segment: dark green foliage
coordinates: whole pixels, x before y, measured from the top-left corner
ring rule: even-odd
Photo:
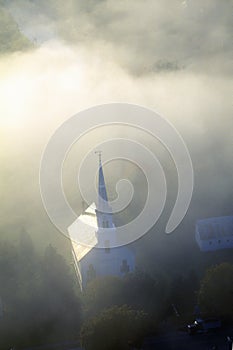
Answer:
[[[194,308],[197,303],[197,292],[199,288],[199,281],[195,271],[190,271],[186,276],[178,275],[174,278],[169,280],[162,275],[157,274],[153,277],[148,274],[138,271],[128,274],[122,279],[114,277],[105,277],[94,280],[88,284],[83,296],[84,313],[86,319],[92,316],[97,315],[104,309],[112,307],[113,305],[118,306],[127,305],[133,309],[138,310],[143,310],[148,316],[149,323],[147,325],[147,333],[152,333],[160,331],[163,323],[169,320],[176,325],[181,324],[194,315]],[[178,311],[179,315],[175,314],[175,309]]]
[[[3,316],[0,320],[0,349],[4,346],[21,345],[27,346],[36,344],[74,339],[80,326],[81,318],[81,309],[79,300],[75,292],[76,286],[65,261],[56,251],[53,247],[49,246],[46,250],[43,257],[39,256],[35,251],[29,236],[23,232],[18,247],[7,244],[0,244],[0,294],[3,306]]]
[[[127,349],[129,341],[135,346],[140,346],[144,335],[161,330],[162,325],[166,320],[178,324],[177,320],[184,322],[185,317],[193,317],[193,313],[197,300],[197,291],[200,289],[198,294],[201,310],[209,314],[229,318],[233,316],[233,265],[225,263],[208,270],[199,289],[199,280],[194,270],[185,275],[178,275],[169,279],[158,273],[153,276],[138,271],[127,274],[123,279],[111,276],[95,279],[89,282],[81,297],[78,296],[77,282],[71,272],[63,257],[59,255],[52,246],[48,246],[42,256],[37,253],[28,234],[23,231],[20,236],[18,244],[12,245],[5,243],[0,243],[0,348],[9,347],[13,345],[26,346],[77,339],[81,325],[81,307],[80,298],[82,299],[84,322],[81,333],[81,338],[87,349]],[[172,303],[181,315],[176,317]]]
[[[226,318],[233,318],[233,265],[228,263],[222,263],[207,270],[205,276],[201,282],[201,286],[199,292],[199,302],[202,310],[207,313],[211,315]]]
[[[97,314],[105,308],[109,308],[113,305],[121,305],[125,303],[122,299],[123,285],[123,280],[119,278],[111,276],[107,276],[109,277],[98,278],[89,282],[86,289],[84,290],[83,297],[83,303],[86,317]]]
[[[170,305],[169,305],[171,313],[174,313],[174,309],[172,310],[170,306],[173,304],[176,308],[180,315],[187,315],[193,313],[194,307],[197,301],[197,292],[199,288],[199,281],[197,276],[194,270],[191,270],[186,276],[180,275],[175,276],[172,280],[169,289],[169,297]]]
[[[135,309],[143,310],[150,315],[154,322],[156,322],[162,318],[167,300],[168,290],[166,283],[161,277],[154,279],[149,275],[141,272],[136,272],[127,275],[122,279],[110,276],[96,279],[90,282],[84,292],[84,305],[86,316],[95,315],[105,308],[108,308],[114,305],[120,306],[125,304]]]
[[[127,304],[132,306],[133,308],[142,309],[151,316],[154,322],[158,322],[163,317],[164,311],[164,307],[166,304],[168,296],[168,286],[166,280],[160,275],[156,275],[153,279],[149,274],[137,271],[135,273],[127,275],[124,281],[124,292]]]
[[[129,344],[136,348],[140,348],[144,337],[147,331],[147,325],[148,319],[146,314],[142,311],[137,311],[132,309],[125,305],[120,307],[116,306],[102,311],[99,315],[89,319],[82,327],[80,335],[82,344],[86,350],[120,350],[129,349]]]

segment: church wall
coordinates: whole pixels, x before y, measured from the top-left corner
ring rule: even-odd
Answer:
[[[114,276],[123,277],[126,273],[134,271],[135,265],[134,256],[133,252],[129,249],[125,247],[119,247],[117,248],[111,248],[108,252],[104,249],[93,248],[80,262],[82,277],[82,281],[84,288],[87,283],[89,279],[92,279],[96,277],[107,276]]]

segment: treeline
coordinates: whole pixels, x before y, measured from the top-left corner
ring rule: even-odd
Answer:
[[[52,246],[48,246],[43,255],[39,255],[34,248],[30,238],[28,234],[22,233],[18,245],[14,245],[6,243],[0,243],[0,296],[1,300],[0,321],[0,349],[7,349],[14,346],[18,348],[24,347],[35,344],[36,345],[76,338],[81,322],[81,306],[79,298],[77,296],[77,285],[69,267],[66,263],[62,256],[60,256]]]
[[[86,350],[92,350],[96,349],[107,350],[128,349],[131,347],[140,349],[145,336],[163,331],[167,331],[177,317],[174,307],[185,313],[185,315],[192,313],[196,293],[197,282],[194,271],[186,278],[177,277],[171,282],[167,277],[162,274],[153,277],[146,273],[138,271],[127,275],[122,279],[115,277],[107,277],[95,279],[89,283],[84,291],[82,298],[85,318],[80,334],[81,342]]]
[[[141,310],[147,313],[152,321],[152,325],[154,329],[159,325],[161,321],[173,316],[175,311],[172,305],[175,305],[181,314],[188,313],[192,313],[195,304],[196,294],[198,287],[198,281],[195,273],[191,272],[187,277],[177,276],[171,280],[166,276],[162,274],[153,277],[146,273],[140,271],[136,271],[127,275],[123,278],[111,277],[98,278],[90,282],[83,294],[83,304],[86,317],[93,315],[98,315],[101,310],[111,307],[113,305],[127,305],[134,309]]]
[[[192,322],[195,317],[218,317],[224,322],[233,322],[233,265],[229,263],[221,263],[206,270],[200,281],[195,272],[191,271],[185,276],[178,275],[170,279],[162,274],[154,277],[139,271],[128,275],[121,279],[114,277],[97,278],[89,283],[82,297],[85,320],[80,333],[81,341],[86,350],[106,350],[129,349],[129,343],[135,348],[141,348],[143,338],[147,335],[162,332],[167,332],[171,329],[178,328],[185,330],[187,322]]]
[[[11,53],[13,52],[26,50],[32,48],[33,48],[33,44],[21,33],[17,23],[9,12],[4,6],[3,1],[0,1],[0,54]]]
[[[52,246],[48,246],[42,255],[36,251],[28,234],[22,232],[18,244],[0,243],[0,349],[8,349],[13,346],[17,349],[22,349],[36,345],[77,341],[81,341],[86,350],[100,350],[128,349],[130,345],[135,348],[140,348],[144,337],[149,334],[167,331],[172,327],[180,327],[195,318],[194,308],[198,305],[200,315],[219,317],[223,320],[233,321],[233,265],[229,263],[222,263],[208,269],[200,281],[195,271],[191,271],[185,275],[177,275],[173,272],[170,276],[162,272],[152,275],[139,271],[128,274],[123,279],[112,276],[94,279],[89,283],[81,294],[72,265],[67,263],[62,256],[58,254]]]
[[[158,331],[162,322],[174,316],[173,303],[181,311],[191,310],[194,303],[197,280],[193,272],[187,277],[177,277],[171,281],[162,273],[153,277],[146,273],[138,271],[127,275],[122,279],[115,277],[98,278],[91,281],[81,294],[72,265],[67,263],[63,257],[57,253],[53,246],[48,246],[43,254],[39,254],[34,247],[30,237],[27,233],[22,232],[18,244],[0,243],[0,348],[2,349],[14,346],[18,349],[29,346],[75,340],[82,339],[88,349],[88,341],[94,338],[96,343],[104,341],[100,331],[96,331],[96,327],[107,329],[110,339],[115,339],[117,347],[123,348],[123,343],[127,344],[126,339],[135,345],[141,342],[146,333]],[[122,324],[123,329],[118,334],[118,338],[111,336],[115,329],[114,324]],[[92,326],[92,334],[88,333]],[[111,349],[115,349],[112,343]]]

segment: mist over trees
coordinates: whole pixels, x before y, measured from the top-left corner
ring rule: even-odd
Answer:
[[[72,340],[77,333],[79,329],[81,321],[81,306],[80,301],[77,295],[77,285],[67,264],[62,256],[58,254],[53,247],[48,246],[42,256],[38,254],[35,250],[28,234],[22,232],[20,241],[18,245],[14,245],[0,242],[0,293],[2,309],[0,324],[0,338],[1,348],[13,346],[28,346],[32,344],[37,344],[61,341],[69,339]]]
[[[92,280],[87,286],[83,294],[83,303],[85,314],[88,318],[91,315],[97,315],[102,310],[110,307],[114,305],[118,306],[127,305],[136,310],[142,310],[149,315],[155,326],[157,326],[157,322],[163,318],[166,312],[166,306],[168,301],[169,291],[168,283],[165,282],[162,276],[158,276],[153,278],[148,274],[137,271],[126,275],[123,279],[111,276]]]
[[[31,41],[23,35],[19,29],[18,25],[11,14],[2,6],[2,1],[0,4],[0,54],[7,54],[12,53],[18,51],[23,51],[34,48],[33,47],[33,45]]]
[[[140,349],[142,345],[144,337],[148,332],[148,316],[142,311],[134,310],[125,305],[121,306],[116,306],[106,309],[99,314],[87,320],[83,325],[80,334],[81,345],[87,350],[96,350],[100,349],[105,350],[127,350],[131,346],[136,349]]]
[[[233,265],[228,263],[221,263],[221,264],[213,266],[207,270],[201,282],[200,289],[198,295],[198,299],[203,311],[210,315],[217,315],[222,318],[228,320],[233,320]]]
[[[6,348],[14,345],[17,349],[23,349],[28,346],[61,343],[69,341],[80,342],[85,345],[87,350],[92,349],[95,343],[96,350],[104,348],[109,349],[126,348],[130,344],[135,347],[140,347],[144,337],[151,334],[158,334],[167,330],[167,327],[183,327],[195,317],[194,308],[199,305],[201,315],[217,316],[224,320],[232,320],[233,294],[232,290],[233,272],[233,263],[218,264],[207,269],[203,268],[202,272],[193,270],[184,270],[181,275],[177,271],[154,273],[153,269],[149,272],[143,272],[138,269],[122,278],[110,276],[91,279],[81,294],[73,267],[49,244],[43,254],[37,252],[28,233],[22,230],[18,243],[0,242],[0,348]]]

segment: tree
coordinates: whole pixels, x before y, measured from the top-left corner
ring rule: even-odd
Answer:
[[[14,19],[9,12],[5,9],[1,3],[0,4],[0,54],[5,53],[17,51],[27,50],[28,49],[33,48],[33,45],[20,31],[17,24]]]
[[[142,311],[134,310],[125,305],[120,307],[116,306],[106,309],[96,316],[86,321],[83,326],[80,333],[81,344],[87,350],[122,350],[129,349],[130,344],[131,345],[137,348],[141,347],[143,339],[147,330],[147,315]]]
[[[71,340],[75,338],[81,322],[81,305],[74,288],[75,284],[71,274],[70,269],[61,255],[59,255],[53,247],[49,246],[46,250],[43,259],[34,249],[33,244],[28,234],[22,233],[20,237],[19,245],[15,246],[4,243],[0,243],[0,295],[3,306],[3,317],[0,321],[0,348],[9,348],[12,344],[23,347],[53,341]]]
[[[125,293],[124,291],[123,280],[117,277],[113,276],[107,276],[105,277],[101,277],[94,279],[88,283],[87,287],[84,291],[83,298],[84,309],[87,317],[93,316],[97,314],[104,309],[112,307],[114,305],[118,305],[118,306],[122,305],[126,303],[124,295]]]
[[[75,282],[72,277],[69,266],[68,266],[63,258],[51,245],[46,248],[42,263],[41,264],[41,272],[40,295],[38,295],[38,302],[35,300],[34,306],[36,307],[36,313],[35,311],[36,318],[34,317],[36,323],[43,332],[43,338],[54,341],[71,339],[76,335],[77,329],[79,329],[81,321],[81,304],[74,290]]]
[[[198,296],[200,305],[202,310],[212,315],[216,315],[229,318],[233,316],[233,265],[228,263],[223,263],[218,265],[207,270],[201,284]]]
[[[135,309],[143,310],[153,319],[153,323],[157,323],[163,316],[166,306],[168,290],[167,285],[161,276],[153,278],[148,274],[138,271],[127,274],[124,278],[120,278],[112,276],[107,276],[95,279],[88,283],[87,288],[85,289],[83,298],[86,315],[89,317],[97,314],[104,309],[114,306],[114,305],[121,306],[125,304]]]
[[[194,270],[190,270],[186,276],[180,275],[176,275],[171,282],[169,290],[169,305],[174,304],[178,310],[180,314],[185,315],[193,313],[194,306],[196,303],[196,294],[198,290],[199,286],[198,276]],[[174,313],[173,307],[170,312]]]
[[[125,303],[133,308],[143,310],[150,316],[153,322],[154,326],[163,318],[166,307],[168,292],[167,284],[162,275],[158,275],[152,278],[149,274],[139,271],[134,271],[136,272],[126,275],[123,281],[123,291],[124,295]]]

